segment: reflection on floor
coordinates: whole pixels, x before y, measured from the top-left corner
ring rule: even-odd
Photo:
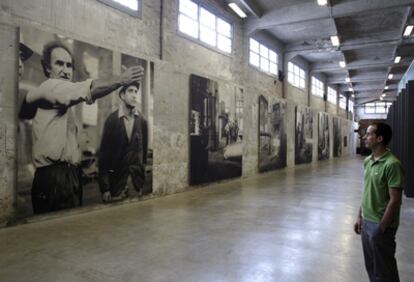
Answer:
[[[87,213],[62,217],[0,230],[0,281],[205,281],[278,281],[316,281],[368,281],[364,268],[360,239],[352,230],[362,191],[362,157],[354,157],[343,159],[333,159],[310,165],[303,165],[261,175],[245,180],[235,180],[165,197],[107,208]],[[404,199],[400,228],[397,235],[397,252],[401,281],[412,281],[414,276],[414,227],[414,199]]]

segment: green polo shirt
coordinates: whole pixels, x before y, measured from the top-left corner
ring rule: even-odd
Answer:
[[[400,161],[388,150],[379,160],[375,161],[372,155],[368,157],[364,160],[364,189],[362,201],[362,217],[367,220],[377,223],[380,222],[384,214],[388,203],[390,199],[388,188],[402,189],[402,186],[404,174]],[[400,211],[399,209],[390,227],[398,227],[399,223]]]

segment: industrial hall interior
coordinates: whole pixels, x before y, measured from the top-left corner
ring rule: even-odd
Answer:
[[[414,136],[414,0],[24,0],[0,0],[0,281],[53,281],[292,282],[414,281],[414,149],[408,143]]]

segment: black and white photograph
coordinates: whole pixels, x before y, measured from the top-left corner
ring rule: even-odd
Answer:
[[[319,112],[318,117],[318,160],[322,160],[329,159],[330,153],[330,146],[329,125],[329,116],[328,114],[323,112]]]
[[[286,166],[287,152],[285,121],[286,107],[286,103],[279,101],[274,98],[267,98],[261,94],[259,97],[259,172],[269,171],[282,168]]]
[[[72,39],[59,34],[49,33],[30,26],[22,26],[20,30],[19,95],[19,109],[18,144],[17,209],[19,218],[89,205],[106,204],[152,193],[152,90],[153,64],[145,60]]]
[[[190,119],[189,123],[190,129],[190,184],[192,185],[216,181],[236,177],[240,177],[242,173],[243,112],[244,90],[236,86],[222,85],[213,80],[192,74],[190,78]]]
[[[333,141],[333,156],[336,157],[340,157],[342,154],[342,136],[341,134],[342,130],[341,123],[341,119],[337,117],[333,117]]]
[[[296,106],[295,111],[296,122],[295,139],[295,164],[309,163],[312,162],[313,146],[313,116],[310,108],[306,107]]]

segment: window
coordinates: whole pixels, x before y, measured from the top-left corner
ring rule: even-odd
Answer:
[[[232,25],[200,6],[190,0],[179,0],[179,17],[178,19],[179,31],[206,44],[207,45],[218,49],[226,53],[231,53],[232,45]]]
[[[348,103],[349,109],[350,112],[354,112],[354,102],[351,100],[348,101],[349,105]]]
[[[323,97],[324,93],[324,83],[316,78],[314,77],[312,77],[311,82],[311,91],[312,95],[319,96],[319,97]]]
[[[275,75],[277,75],[278,69],[278,57],[277,53],[272,50],[261,44],[257,41],[251,38],[250,39],[250,50],[249,61],[251,65],[256,67],[260,69],[261,71]]]
[[[141,7],[141,1],[137,0],[97,0],[107,5],[122,11],[129,14],[133,16],[140,17]]]
[[[290,62],[288,64],[288,82],[294,86],[305,89],[305,71],[296,65]]]
[[[344,109],[345,111],[346,107],[346,98],[345,96],[340,94],[339,97],[339,104],[340,108]]]
[[[376,103],[366,103],[364,107],[365,109],[365,113],[368,114],[384,114],[388,113],[388,108],[393,104],[390,102],[378,102]]]
[[[330,87],[328,87],[328,92],[327,90],[328,95],[327,98],[329,102],[336,105],[337,103],[337,91],[333,89]]]

